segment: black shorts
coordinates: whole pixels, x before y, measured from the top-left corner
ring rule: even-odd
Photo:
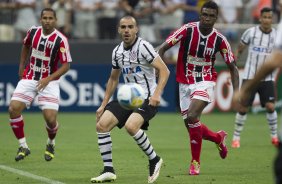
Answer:
[[[260,98],[260,102],[262,107],[265,107],[265,104],[268,102],[275,102],[275,93],[274,82],[272,81],[261,81],[258,86],[258,87],[253,89],[250,98],[248,102],[248,106],[252,106],[256,93],[258,93]],[[243,79],[243,84],[249,80]]]
[[[133,111],[134,110],[127,110],[121,107],[117,100],[114,100],[107,104],[107,105],[104,110],[108,110],[113,113],[116,118],[117,118],[119,122],[117,125],[118,128],[122,128],[125,124],[129,116],[134,112],[138,113],[143,117],[144,121],[143,125],[142,125],[141,129],[146,130],[148,130],[149,124],[149,120],[150,120],[155,116],[158,111],[158,107],[156,107],[149,105],[149,100],[145,100],[145,101],[141,107]]]

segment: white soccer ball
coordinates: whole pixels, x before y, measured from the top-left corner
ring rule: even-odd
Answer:
[[[135,83],[130,83],[122,85],[118,90],[117,95],[118,103],[124,108],[128,110],[132,110],[136,109],[141,106],[144,102],[145,98],[145,92],[143,88],[139,84]]]

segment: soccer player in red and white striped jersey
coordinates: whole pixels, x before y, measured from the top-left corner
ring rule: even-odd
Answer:
[[[229,44],[225,37],[215,29],[213,27],[217,19],[218,13],[218,7],[216,3],[212,1],[208,1],[202,6],[200,14],[200,21],[189,23],[184,25],[167,38],[167,40],[160,46],[159,51],[160,56],[163,57],[166,50],[172,47],[180,41],[179,55],[178,53],[176,80],[179,84],[179,98],[181,111],[184,122],[190,136],[190,141],[192,156],[189,174],[192,175],[198,175],[200,171],[200,156],[202,141],[202,139],[208,140],[216,143],[218,147],[220,155],[223,160],[227,155],[227,148],[224,141],[228,133],[222,130],[217,132],[210,131],[200,120],[200,117],[204,109],[209,103],[213,101],[217,75],[214,66],[216,58],[216,54],[219,52],[222,56],[230,71],[233,88],[237,89],[239,85],[239,77],[238,70],[235,63],[234,57]]]
[[[19,76],[20,80],[13,94],[9,108],[10,124],[15,135],[19,142],[19,148],[15,160],[18,161],[23,159],[30,153],[24,133],[24,122],[22,112],[25,108],[29,108],[35,97],[37,96],[39,106],[42,110],[44,118],[46,122],[46,129],[48,133],[48,137],[46,149],[44,156],[46,161],[52,160],[54,156],[55,137],[58,129],[57,115],[59,107],[60,90],[59,87],[59,78],[69,70],[71,59],[68,42],[67,38],[61,33],[55,29],[56,21],[56,13],[50,8],[42,9],[40,21],[42,26],[34,27],[36,26],[31,27],[23,41],[23,45],[21,53],[19,68]],[[58,66],[60,61],[60,68]]]

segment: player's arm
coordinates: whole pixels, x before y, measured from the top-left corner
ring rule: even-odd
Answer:
[[[235,63],[236,62],[234,62],[227,64],[227,65],[230,71],[231,79],[232,84],[233,88],[234,91],[238,89],[239,87],[239,74],[238,69]]]
[[[153,106],[157,106],[159,105],[162,93],[165,86],[169,77],[170,72],[167,67],[165,63],[163,61],[160,56],[157,56],[152,63],[152,66],[157,70],[158,74],[158,83],[153,95],[152,95],[150,99],[150,103],[149,104]]]
[[[164,55],[166,51],[172,47],[171,45],[170,45],[166,42],[163,43],[155,49],[159,51],[158,52],[159,56],[163,59],[165,58]]]
[[[25,66],[25,64],[28,59],[29,54],[30,50],[30,46],[26,45],[23,45],[22,48],[21,53],[19,66],[19,70],[18,75],[19,75],[19,79],[22,79]]]
[[[245,44],[241,41],[238,46],[236,52],[235,50],[235,55],[237,61],[239,59],[242,53],[245,49],[247,46],[246,44]]]
[[[66,62],[68,63],[62,63],[61,67],[55,72],[49,76],[38,81],[37,86],[38,91],[43,90],[49,83],[50,82],[54,80],[56,80],[66,73],[70,68],[70,63]]]
[[[99,108],[97,109],[96,114],[96,122],[98,122],[104,111],[105,106],[106,106],[113,94],[115,90],[116,89],[119,82],[119,78],[121,71],[121,69],[116,69],[112,68],[111,73],[106,86],[106,90],[105,95],[101,104]]]
[[[105,107],[109,101],[113,94],[116,89],[119,82],[119,78],[121,71],[121,69],[114,69],[114,67],[111,71],[111,73],[106,86],[106,90],[104,98],[101,104],[102,107]]]
[[[280,50],[273,50],[273,51],[264,64],[259,70],[256,74],[252,80],[248,80],[248,82],[244,83],[245,84],[241,87],[240,94],[239,99],[240,97],[240,101],[244,106],[244,104],[248,99],[250,95],[251,89],[255,88],[264,77],[268,75],[273,71],[278,68],[281,68],[282,66],[282,51]]]

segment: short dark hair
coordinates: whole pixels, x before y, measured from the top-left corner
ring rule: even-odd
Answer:
[[[44,8],[43,10],[42,8],[41,15],[42,18],[44,11],[48,11],[53,12],[55,19],[56,17],[56,12],[51,8]]]
[[[265,7],[261,9],[260,12],[261,15],[266,12],[272,12],[273,10],[273,9],[269,7]]]
[[[213,1],[207,1],[206,4],[205,2],[201,8],[201,13],[202,11],[202,9],[205,8],[217,10],[216,11],[218,15],[218,7],[217,3],[216,3]]]

